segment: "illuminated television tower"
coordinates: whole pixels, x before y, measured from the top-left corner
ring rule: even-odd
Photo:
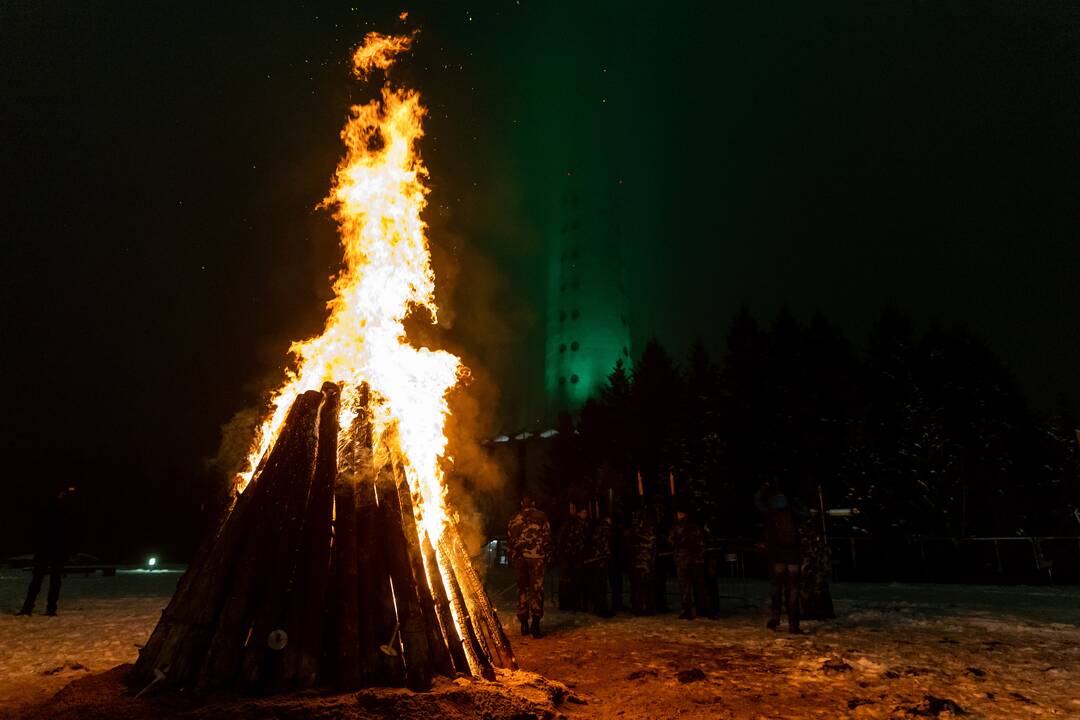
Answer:
[[[620,183],[618,179],[587,176],[579,171],[569,170],[555,193],[546,229],[548,256],[548,279],[546,325],[545,378],[548,417],[553,420],[562,411],[577,412],[588,398],[598,392],[619,359],[629,366],[631,355],[627,289],[625,285],[621,244]]]

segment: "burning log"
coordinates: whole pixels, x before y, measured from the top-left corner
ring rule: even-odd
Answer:
[[[426,570],[421,545],[421,530],[417,525],[412,494],[400,462],[400,456],[395,434],[386,444],[391,450],[388,464],[392,471],[396,494],[390,504],[397,505],[401,520],[404,544],[413,585],[416,589],[421,613],[425,619],[424,628],[433,671],[443,675],[452,676],[455,670],[445,634],[446,630],[436,611],[434,594],[436,586],[442,586],[440,575],[429,576]],[[462,672],[468,672],[467,666]]]
[[[459,628],[465,629],[462,638],[466,648],[467,655],[474,660],[480,671],[482,677],[491,680],[495,679],[494,669],[486,648],[482,645],[476,630],[457,577],[453,561],[443,552],[442,565],[445,569],[443,573],[449,585],[449,598],[458,622]]]
[[[400,655],[383,652],[383,647],[391,648],[397,644],[398,621],[394,604],[386,551],[386,534],[376,496],[374,467],[369,465],[362,481],[358,485],[359,501],[357,511],[357,522],[361,531],[357,551],[358,567],[362,569],[360,580],[360,643],[362,676],[365,685],[401,685],[404,679],[404,669]]]
[[[250,518],[251,527],[245,534],[239,559],[230,576],[223,579],[229,586],[228,596],[218,615],[218,621],[198,675],[197,687],[204,691],[235,684],[243,656],[252,643],[268,643],[272,628],[267,626],[274,608],[259,601],[275,602],[282,589],[285,560],[278,555],[287,548],[280,540],[284,536],[294,539],[296,530],[302,527],[305,509],[295,507],[308,493],[313,472],[317,442],[317,417],[323,394],[311,390],[298,398],[258,481],[252,489],[263,496],[259,514]]]
[[[438,563],[434,550],[428,538],[424,537],[422,544],[422,550],[426,573],[431,580],[433,599],[436,615],[443,629],[450,656],[456,671],[466,674],[471,672],[461,636],[453,617],[445,586],[442,581]]]
[[[481,625],[488,636],[490,644],[501,658],[500,666],[510,669],[517,669],[518,666],[504,629],[476,571],[456,529],[448,529],[446,545],[450,548],[451,555],[461,569],[475,604],[474,615],[481,617]]]
[[[300,567],[292,589],[294,599],[290,606],[287,625],[298,633],[293,643],[286,643],[281,682],[288,686],[310,687],[317,681],[323,639],[321,635],[327,612],[325,601],[330,582],[335,487],[338,471],[338,418],[340,391],[336,385],[328,382],[321,387],[324,398],[319,417],[317,453],[307,512]]]
[[[379,473],[376,486],[381,522],[385,531],[383,535],[385,544],[398,621],[398,629],[405,667],[406,686],[414,690],[428,690],[431,685],[431,665],[429,643],[419,599],[420,591],[409,562],[406,536],[392,470],[388,460]],[[424,582],[423,592],[428,592]],[[432,616],[430,622],[437,622]]]
[[[334,679],[338,687],[348,690],[360,688],[362,678],[359,637],[359,610],[358,519],[356,487],[369,480],[365,472],[370,466],[371,436],[369,421],[365,413],[361,413],[353,427],[353,475],[339,473],[334,482],[334,510],[331,570],[333,581],[333,609],[331,645],[335,652]],[[361,387],[361,397],[366,401],[367,387]]]

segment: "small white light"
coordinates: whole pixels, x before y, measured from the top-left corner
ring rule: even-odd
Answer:
[[[152,568],[156,566],[158,561],[156,557],[152,556],[148,558],[147,562],[148,566]]]

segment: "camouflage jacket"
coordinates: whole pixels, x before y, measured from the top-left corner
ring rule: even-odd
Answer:
[[[604,518],[594,525],[591,538],[591,553],[590,562],[606,562],[610,559],[612,548],[611,550],[613,527],[612,522],[610,518]]]
[[[563,567],[579,567],[586,561],[590,530],[588,521],[575,516],[570,516],[560,529],[558,547],[559,561]]]
[[[632,558],[632,567],[637,571],[643,573],[653,572],[655,565],[657,546],[657,538],[655,526],[649,519],[644,517],[636,519],[631,528],[630,543]]]
[[[534,507],[523,509],[512,518],[508,525],[508,551],[511,561],[521,558],[542,559],[548,560],[552,552],[552,545],[550,524],[545,513]]]
[[[674,560],[677,565],[686,565],[704,562],[704,539],[702,529],[698,525],[688,518],[676,521],[670,530],[668,540],[673,550]]]

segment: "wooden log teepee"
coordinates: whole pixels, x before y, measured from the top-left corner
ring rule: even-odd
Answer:
[[[411,491],[393,430],[376,443],[366,408],[367,388],[360,388],[361,412],[345,434],[338,427],[340,388],[328,382],[320,391],[310,391],[297,397],[273,446],[261,460],[255,475],[220,525],[200,549],[133,668],[136,683],[210,692],[224,688],[266,694],[316,686],[347,690],[368,686],[406,686],[419,692],[430,688],[434,675],[479,675],[494,679],[494,667],[516,668],[512,650],[453,524],[437,538],[428,537],[413,513],[419,497]]]

